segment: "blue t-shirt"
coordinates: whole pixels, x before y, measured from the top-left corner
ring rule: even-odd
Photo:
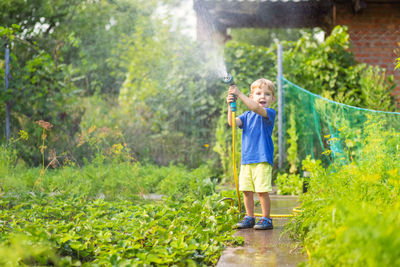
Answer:
[[[268,119],[252,111],[247,111],[240,115],[239,118],[242,122],[242,126],[239,128],[243,129],[242,140],[242,157],[241,164],[247,164],[264,162],[268,162],[272,167],[273,163],[273,154],[274,148],[272,140],[272,133],[275,119],[276,115],[276,110],[269,108],[265,108],[267,112]]]

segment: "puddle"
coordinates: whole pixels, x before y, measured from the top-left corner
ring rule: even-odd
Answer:
[[[150,200],[159,201],[163,199],[161,198],[165,195],[157,194],[145,194],[141,196],[142,198],[142,199],[146,200]]]
[[[266,231],[249,229],[238,230],[234,235],[244,237],[244,245],[240,247],[230,248],[226,248],[216,267],[239,266],[297,266],[297,264],[307,259],[305,254],[299,252],[294,249],[296,244],[290,240],[288,236],[280,236],[284,226],[288,221],[288,218],[273,218],[274,230],[264,230]],[[285,196],[271,195],[271,214],[291,214],[293,208],[298,206],[297,197]],[[256,212],[260,212],[260,207],[256,207]]]

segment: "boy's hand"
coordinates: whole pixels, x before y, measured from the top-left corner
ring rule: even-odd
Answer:
[[[230,86],[228,90],[227,103],[235,102],[235,101],[237,97],[237,96],[240,92],[237,87],[236,85],[231,85],[233,86]]]
[[[228,90],[228,94],[238,96],[240,92],[236,85],[231,85]]]
[[[227,98],[227,102],[228,104],[232,102],[235,102],[236,98],[235,95],[231,94],[228,94]]]

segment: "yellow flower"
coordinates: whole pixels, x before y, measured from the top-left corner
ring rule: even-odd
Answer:
[[[88,131],[89,134],[93,132],[96,128],[96,126],[91,126]]]
[[[47,147],[47,146],[42,145],[41,147],[40,145],[40,150],[41,154],[43,154]]]
[[[22,130],[20,130],[19,133],[20,138],[24,140],[28,140],[29,135],[28,134],[26,131]]]
[[[363,180],[368,182],[375,183],[379,182],[381,178],[381,175],[376,173],[374,174],[365,174],[362,176]]]
[[[354,147],[355,145],[353,141],[354,140],[348,139],[346,139],[345,142],[346,146],[350,148]]]
[[[394,186],[400,186],[400,180],[398,179],[388,179],[388,182]]]
[[[123,148],[123,145],[119,143],[118,144],[114,144],[112,147],[112,153],[118,155],[120,154]]]
[[[338,141],[340,141],[340,139],[336,137],[332,137],[334,138],[330,138],[329,141],[332,143]]]
[[[322,155],[329,155],[333,152],[331,150],[327,150],[323,152],[322,151]]]
[[[209,147],[209,144],[204,144],[204,147],[207,148]]]
[[[388,173],[390,177],[397,178],[398,176],[398,169],[397,168],[393,169],[386,172]]]

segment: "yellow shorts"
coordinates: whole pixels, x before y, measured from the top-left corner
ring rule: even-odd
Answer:
[[[261,163],[247,164],[241,165],[240,173],[239,178],[239,191],[265,192],[272,192],[272,166],[266,162]]]

